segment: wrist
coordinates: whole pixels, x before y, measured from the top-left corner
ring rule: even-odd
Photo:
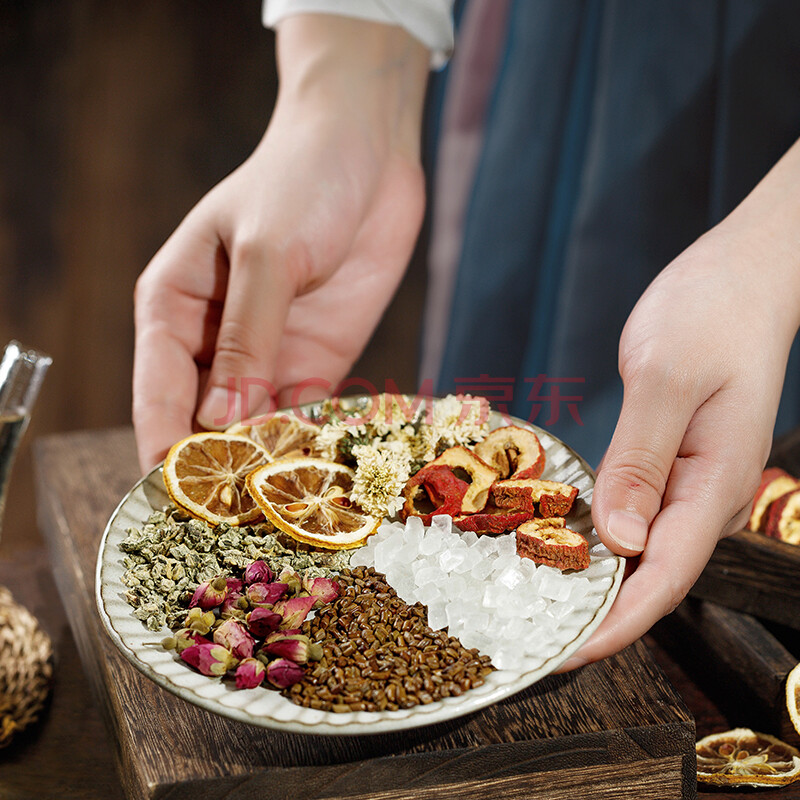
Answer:
[[[776,322],[783,324],[788,334],[793,338],[800,326],[800,200],[797,188],[800,183],[800,139],[790,149],[739,205],[707,235],[714,240],[719,236],[726,242],[725,249],[732,261],[747,271],[754,290],[762,289],[773,295]]]
[[[357,126],[368,135],[373,146],[418,158],[424,97],[429,67],[428,50],[402,28],[385,24],[328,15],[304,14],[285,18],[277,28],[277,56],[280,87],[277,108],[301,108],[305,117],[345,120]]]

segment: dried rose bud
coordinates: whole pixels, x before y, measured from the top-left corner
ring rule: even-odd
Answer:
[[[246,689],[255,688],[261,685],[266,676],[266,669],[263,663],[255,658],[245,658],[238,666],[235,673],[235,681],[237,689]]]
[[[301,634],[275,638],[263,646],[262,650],[275,657],[284,658],[298,664],[302,664],[308,661],[319,661],[322,657],[322,644],[312,641],[306,636]]]
[[[287,584],[289,596],[295,596],[300,592],[302,587],[302,583],[300,575],[289,567],[285,567],[280,574],[277,581]]]
[[[255,583],[268,583],[272,582],[274,576],[272,571],[265,561],[261,560],[256,560],[249,565],[245,570],[244,575],[244,582],[249,585]]]
[[[226,580],[227,589],[229,594],[234,593],[241,593],[243,589],[243,580],[233,577],[228,577]]]
[[[208,634],[215,622],[216,618],[212,611],[203,611],[200,607],[196,607],[189,610],[184,621],[184,627],[188,628],[202,635]]]
[[[295,628],[293,629],[287,629],[277,630],[274,632],[269,634],[265,639],[265,643],[268,643],[280,640],[289,636],[301,635],[303,631],[299,628]]]
[[[252,657],[254,648],[254,640],[243,624],[233,619],[228,619],[215,629],[213,636],[216,643],[225,647],[238,659],[242,659]]]
[[[272,605],[282,598],[286,593],[288,586],[284,583],[254,583],[247,587],[246,594],[248,601],[253,605]]]
[[[218,576],[210,581],[206,581],[198,586],[190,602],[189,607],[193,608],[197,606],[204,610],[208,610],[216,607],[222,604],[228,592],[227,581],[226,577]]]
[[[266,671],[267,680],[276,687],[281,689],[286,688],[296,683],[302,679],[304,672],[303,667],[293,662],[286,659],[277,659],[267,664]]]
[[[257,607],[245,616],[245,622],[249,630],[254,636],[261,637],[267,636],[278,629],[283,619],[281,615],[268,608]]]
[[[209,676],[218,677],[223,675],[237,664],[236,658],[224,647],[218,644],[208,643],[210,644],[197,644],[186,648],[180,654],[180,658],[203,674]]]
[[[179,654],[186,648],[195,644],[209,644],[213,642],[195,631],[188,628],[184,628],[175,632],[172,636],[168,637],[171,642],[171,646],[167,647],[166,640],[163,643],[166,649],[173,649]]]
[[[301,625],[316,602],[316,597],[303,597],[300,596],[280,601],[273,606],[273,611],[280,614],[284,618],[280,626],[282,629],[295,628]]]
[[[225,599],[219,609],[220,615],[223,619],[232,618],[243,620],[245,613],[249,607],[248,601],[244,595],[238,592],[231,592]]]
[[[330,578],[318,577],[316,578],[305,578],[302,584],[304,589],[312,596],[318,599],[314,607],[320,607],[335,600],[339,595],[340,592],[338,583]]]

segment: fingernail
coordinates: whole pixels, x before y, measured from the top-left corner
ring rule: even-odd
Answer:
[[[221,430],[232,424],[235,420],[236,403],[237,393],[221,387],[211,387],[197,414],[197,420],[204,428],[212,430]]]
[[[624,510],[614,510],[609,515],[607,523],[607,533],[620,547],[635,551],[643,551],[648,535],[648,522],[637,513]]]

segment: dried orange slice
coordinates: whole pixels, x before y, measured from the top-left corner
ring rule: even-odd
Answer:
[[[800,734],[800,663],[792,669],[787,678],[786,685],[786,703],[790,719],[797,733]]]
[[[725,732],[707,736],[696,743],[698,781],[716,785],[776,786],[789,784],[800,778],[800,751],[774,737],[744,728],[738,728]]]
[[[261,518],[262,511],[246,491],[245,480],[248,473],[269,460],[269,456],[262,446],[245,437],[216,432],[205,432],[192,435],[175,444],[168,453],[163,466],[164,482],[168,493],[173,502],[191,515],[215,525],[223,523],[238,525],[251,523]]]
[[[247,488],[266,516],[275,526],[299,541],[329,549],[353,548],[361,545],[379,526],[381,519],[371,516],[349,499],[355,473],[347,466],[318,458],[299,458],[295,459],[281,459],[255,469],[247,478]]]
[[[264,448],[272,460],[283,457],[300,457],[319,456],[320,452],[315,445],[319,427],[300,420],[290,412],[275,415],[262,422],[255,420],[236,423],[227,429],[226,433],[248,437]]]

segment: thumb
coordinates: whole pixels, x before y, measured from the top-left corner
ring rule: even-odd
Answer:
[[[266,413],[278,392],[272,383],[276,358],[290,302],[293,296],[286,270],[281,268],[279,257],[271,258],[265,246],[239,244],[233,247],[227,288],[209,376],[197,414],[198,423],[208,429],[224,429],[234,422]]]
[[[678,402],[660,381],[641,381],[626,384],[621,413],[611,442],[599,468],[592,503],[592,518],[599,537],[607,547],[619,555],[634,556],[642,552],[647,542],[650,525],[660,510],[665,489],[674,463],[692,415],[690,402]]]

